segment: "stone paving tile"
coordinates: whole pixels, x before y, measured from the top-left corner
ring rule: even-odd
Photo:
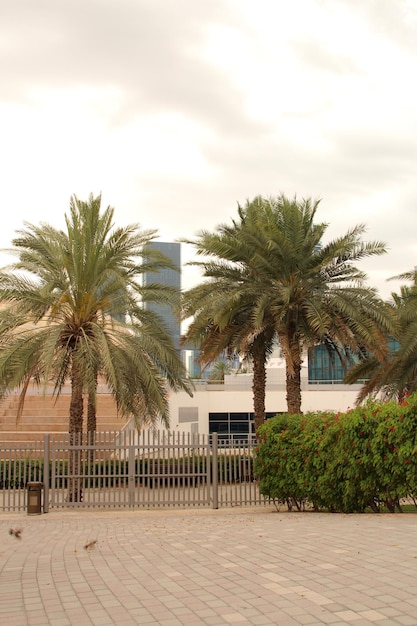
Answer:
[[[171,626],[223,626],[229,624],[241,626],[314,626],[326,624],[333,626],[417,626],[417,547],[417,524],[413,515],[338,515],[277,512],[273,509],[247,509],[226,510],[154,511],[53,511],[47,515],[35,516],[0,513],[0,623],[9,626],[126,626],[156,624]],[[23,527],[21,542],[9,535],[8,530],[13,524]],[[97,539],[94,549],[84,550],[85,542]]]

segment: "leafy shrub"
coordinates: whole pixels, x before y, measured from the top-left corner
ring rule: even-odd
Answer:
[[[383,504],[391,511],[400,510],[400,499],[417,493],[417,393],[402,403],[370,401],[366,404],[344,413],[319,412],[302,415],[281,415],[265,423],[259,431],[259,440],[254,465],[262,494],[272,499],[302,508],[307,500],[313,507],[344,512],[362,512],[369,508],[377,513]]]

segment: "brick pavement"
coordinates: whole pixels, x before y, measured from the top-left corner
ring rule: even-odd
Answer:
[[[0,514],[0,623],[9,626],[92,626],[159,624],[168,626],[231,625],[243,626],[292,625],[386,625],[417,626],[417,515],[342,515],[279,512],[262,508],[211,510],[106,511],[52,512],[46,515]],[[9,527],[22,527],[21,540],[9,534]],[[95,540],[96,544],[86,549],[85,544]]]

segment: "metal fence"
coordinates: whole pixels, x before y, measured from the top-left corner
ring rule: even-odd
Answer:
[[[0,444],[0,510],[7,511],[20,511],[25,509],[27,505],[27,484],[32,481],[43,481],[44,469],[44,462],[45,442],[41,441],[22,445],[14,445]]]
[[[218,441],[216,433],[212,436],[164,431],[146,431],[140,434],[134,431],[111,431],[74,435],[45,435],[44,441],[29,446],[0,444],[0,511],[21,511],[27,509],[27,484],[36,480],[43,484],[43,512],[60,508],[181,507],[198,506],[213,507],[265,504],[266,500],[261,496],[253,472],[253,440],[248,438]]]

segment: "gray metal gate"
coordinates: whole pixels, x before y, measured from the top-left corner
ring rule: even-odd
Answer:
[[[93,433],[76,436],[65,435],[51,438],[48,445],[50,458],[51,475],[45,482],[44,500],[48,507],[129,507],[196,506],[211,505],[217,509],[216,481],[212,471],[213,459],[216,455],[207,436],[184,433],[146,431],[140,435],[133,431],[123,431],[115,433]]]
[[[253,471],[253,452],[254,440],[250,437],[218,439],[217,435],[204,435],[163,431],[146,431],[140,435],[135,431],[112,431],[76,435],[45,435],[43,442],[28,445],[0,444],[0,511],[24,511],[27,505],[27,483],[32,480],[43,482],[43,509],[45,513],[51,508],[72,508],[169,507],[210,506],[215,509],[224,506],[261,505],[269,502],[259,492],[259,486]]]

